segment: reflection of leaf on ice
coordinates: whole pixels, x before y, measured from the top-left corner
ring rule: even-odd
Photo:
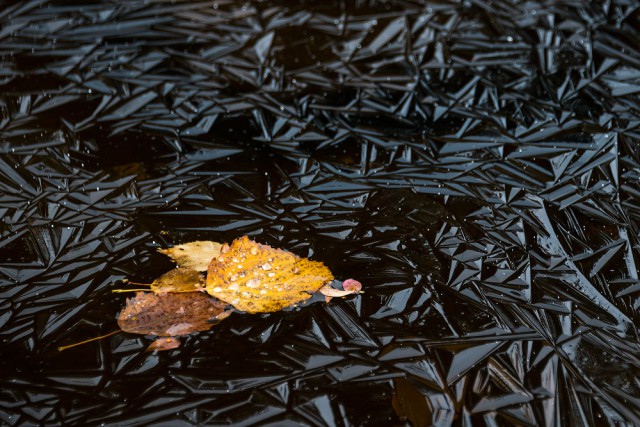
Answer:
[[[151,290],[155,293],[180,292],[185,292],[204,291],[204,279],[199,271],[187,268],[176,268],[164,274],[155,280],[150,284]]]
[[[333,280],[333,276],[328,268],[321,263],[302,258],[290,252],[257,243],[245,236],[236,240],[229,246],[225,246],[219,256],[211,262],[207,275],[206,286],[208,293],[232,305],[237,309],[251,313],[277,311],[307,299],[327,282]]]
[[[179,267],[191,269],[202,272],[206,271],[211,260],[215,257],[219,256],[222,245],[220,243],[209,241],[195,241],[184,244],[177,245],[167,249],[158,249],[159,252],[172,258],[177,263]]]
[[[162,336],[174,336],[185,335],[195,332],[209,330],[214,324],[209,321],[224,312],[225,304],[205,294],[197,292],[183,293],[173,293],[159,294],[138,292],[135,297],[127,300],[127,305],[120,313],[118,317],[118,324],[123,331],[132,333]]]
[[[428,401],[425,396],[410,380],[403,378],[396,378],[394,382],[395,384],[395,393],[392,399],[392,405],[396,413],[399,417],[410,421],[413,426],[424,426],[433,425],[432,412]]]

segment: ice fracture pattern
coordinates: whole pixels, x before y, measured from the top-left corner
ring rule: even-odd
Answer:
[[[0,15],[0,425],[113,425],[520,426],[640,425],[640,279],[640,5],[636,0],[570,1],[465,0],[436,2],[350,0],[330,1],[103,1],[3,0]],[[172,266],[155,248],[195,240],[230,241],[242,235],[325,263],[338,279],[355,278],[364,283],[365,294],[271,314],[233,315],[210,331],[188,336],[178,350],[145,353],[149,339],[123,333],[62,352],[57,347],[114,331],[126,295],[111,293],[125,276],[147,283]]]

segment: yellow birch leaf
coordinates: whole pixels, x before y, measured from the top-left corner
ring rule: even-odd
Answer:
[[[307,299],[325,284],[333,280],[333,275],[323,263],[302,258],[290,252],[257,243],[245,236],[236,240],[229,246],[223,248],[220,255],[212,260],[209,266],[206,282],[207,292],[215,297],[232,305],[239,310],[251,313],[266,312],[274,312]]]
[[[184,244],[177,245],[167,249],[158,249],[159,252],[172,258],[177,263],[179,267],[191,269],[198,271],[206,271],[210,262],[214,257],[218,257],[222,246],[220,243],[209,241],[195,241]]]

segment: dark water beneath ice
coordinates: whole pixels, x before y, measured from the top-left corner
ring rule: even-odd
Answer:
[[[114,2],[25,0],[2,2],[0,14],[0,420],[3,425],[468,425],[640,425],[640,391],[637,324],[639,311],[640,125],[640,7],[636,1],[584,2],[341,2],[132,1]],[[230,241],[242,235],[325,262],[339,279],[356,278],[364,284],[366,293],[327,304],[319,299],[296,309],[266,315],[233,315],[211,331],[188,336],[179,350],[145,353],[150,338],[124,333],[58,353],[57,347],[113,331],[127,295],[112,293],[123,277],[146,283],[172,267],[155,249],[193,240]]]

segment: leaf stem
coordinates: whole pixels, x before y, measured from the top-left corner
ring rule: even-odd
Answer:
[[[58,351],[61,351],[90,342],[102,339],[116,334],[117,333],[122,332],[121,330],[117,330],[107,334],[96,337],[66,346],[62,346],[58,347]]]

